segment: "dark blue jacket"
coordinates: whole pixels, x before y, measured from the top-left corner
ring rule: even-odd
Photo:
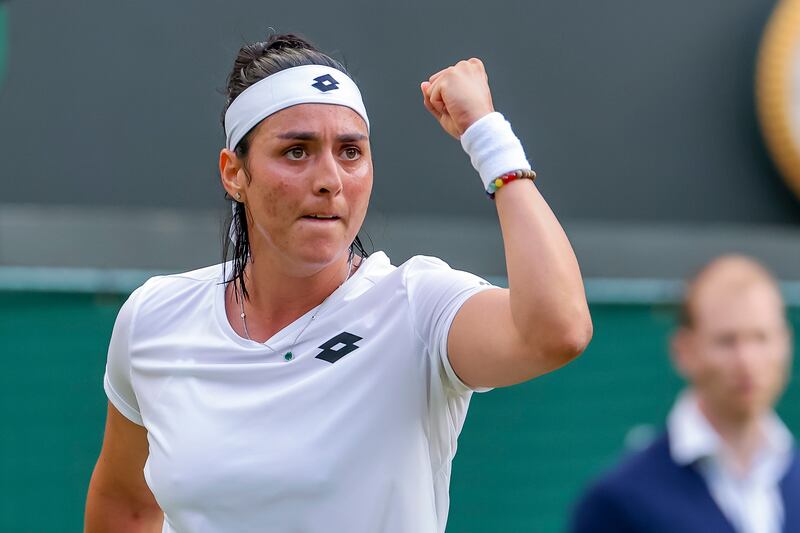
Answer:
[[[736,533],[714,501],[703,479],[693,466],[678,466],[671,458],[668,438],[666,432],[647,448],[626,458],[621,464],[593,485],[576,506],[570,527],[571,533],[639,533]],[[795,451],[789,470],[780,483],[785,515],[783,532],[788,533],[800,533],[800,461]]]

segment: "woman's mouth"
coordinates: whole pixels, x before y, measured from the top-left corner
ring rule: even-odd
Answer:
[[[314,221],[321,222],[331,222],[340,220],[340,217],[336,215],[318,214],[313,214],[309,215],[306,215],[301,218]]]

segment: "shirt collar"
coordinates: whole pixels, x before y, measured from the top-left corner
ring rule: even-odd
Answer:
[[[719,456],[722,445],[720,437],[702,413],[696,396],[690,389],[680,394],[667,419],[667,424],[671,456],[674,462],[680,465],[687,465],[702,459]],[[788,463],[792,451],[793,439],[790,432],[773,411],[763,419],[763,428],[765,437],[764,444],[758,455],[781,457],[781,463]]]
[[[721,446],[720,438],[701,412],[695,395],[689,391],[685,391],[679,396],[668,417],[667,422],[670,450],[673,461],[680,465],[687,465],[707,457],[715,456],[719,453]]]

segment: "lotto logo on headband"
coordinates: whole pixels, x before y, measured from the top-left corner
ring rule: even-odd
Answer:
[[[323,92],[327,92],[333,90],[338,89],[339,82],[334,79],[331,75],[327,74],[314,78],[315,83],[311,85],[311,86]]]

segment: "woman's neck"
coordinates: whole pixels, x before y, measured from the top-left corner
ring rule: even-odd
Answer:
[[[227,303],[228,315],[237,333],[262,343],[321,303],[349,278],[353,265],[349,258],[349,254],[345,253],[342,258],[309,275],[301,276],[291,274],[289,269],[267,259],[248,262],[245,270],[244,277],[249,297],[241,303],[236,300],[233,291],[233,284],[229,284]],[[244,331],[244,320],[239,316],[243,304],[246,317],[247,332]]]

